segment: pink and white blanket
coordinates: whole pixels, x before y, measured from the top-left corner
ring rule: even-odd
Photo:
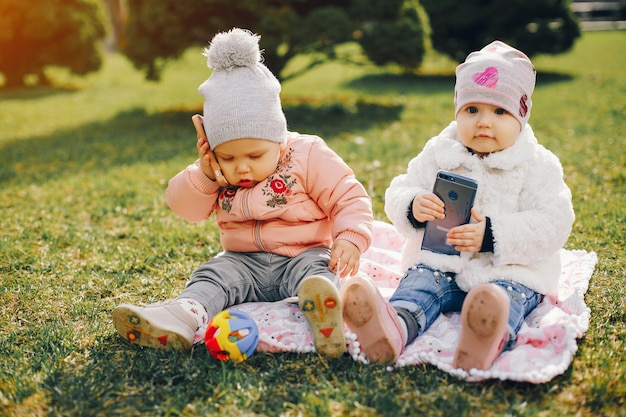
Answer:
[[[585,305],[584,296],[597,261],[595,252],[561,250],[562,267],[559,293],[555,296],[546,296],[540,304],[526,319],[518,335],[518,342],[512,350],[502,353],[489,370],[468,372],[453,368],[451,363],[460,333],[460,313],[442,314],[430,328],[406,348],[394,366],[388,369],[424,363],[429,363],[448,373],[469,381],[492,379],[523,381],[538,383],[546,382],[567,370],[577,349],[576,339],[581,337],[588,328],[591,310]],[[283,302],[272,303],[250,303],[239,305],[235,308],[245,312],[254,318],[259,327],[260,339],[257,349],[272,352],[290,351],[306,353],[315,351],[307,322],[296,305]],[[386,297],[390,297],[403,274],[400,265],[400,250],[404,240],[391,224],[375,221],[372,247],[362,256],[361,273],[371,278]],[[354,334],[346,327],[347,350],[355,360],[367,363]]]

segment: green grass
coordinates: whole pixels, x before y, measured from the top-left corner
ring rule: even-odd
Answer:
[[[151,302],[178,295],[193,268],[220,250],[214,221],[192,226],[175,217],[163,202],[167,180],[195,158],[195,136],[189,117],[203,105],[195,88],[209,75],[198,50],[168,67],[160,84],[147,83],[121,56],[110,56],[101,72],[81,80],[60,72],[53,74],[63,87],[0,93],[0,416],[204,415],[335,416],[490,415],[507,416],[622,415],[626,408],[625,319],[626,231],[625,54],[626,32],[587,32],[569,54],[534,58],[539,73],[531,122],[539,139],[561,158],[578,217],[566,248],[595,251],[600,258],[585,298],[592,311],[591,322],[568,371],[547,383],[537,385],[504,381],[466,383],[430,366],[411,366],[388,372],[384,367],[363,365],[348,357],[327,361],[310,354],[256,354],[243,364],[217,363],[201,346],[188,353],[154,351],[131,346],[115,335],[109,313],[119,302]],[[392,177],[405,170],[409,158],[418,153],[425,142],[452,119],[453,64],[439,58],[430,60],[423,74],[403,75],[388,69],[326,65],[301,78],[284,83],[284,108],[292,129],[321,135],[353,168],[374,199],[375,217],[384,221],[382,195]]]

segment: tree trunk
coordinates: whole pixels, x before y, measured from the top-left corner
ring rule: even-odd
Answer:
[[[112,29],[109,39],[107,39],[107,46],[112,50],[118,50],[124,48],[126,41],[124,34],[124,27],[128,18],[128,7],[127,0],[105,0]]]

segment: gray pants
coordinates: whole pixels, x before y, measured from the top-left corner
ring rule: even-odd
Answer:
[[[335,275],[329,269],[330,249],[326,247],[319,247],[305,251],[293,258],[265,252],[240,253],[234,252],[225,252],[206,262],[193,272],[185,289],[177,298],[190,298],[199,302],[205,307],[210,318],[228,307],[246,302],[273,302],[297,295],[300,282],[303,278],[313,275],[321,275],[333,280]]]

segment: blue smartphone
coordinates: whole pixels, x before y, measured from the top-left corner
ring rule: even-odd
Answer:
[[[444,203],[444,208],[445,218],[426,222],[424,236],[422,242],[422,249],[449,255],[459,255],[460,253],[454,249],[454,246],[446,244],[446,236],[450,229],[460,225],[466,224],[470,221],[471,215],[470,211],[473,205],[478,184],[473,179],[449,172],[440,170],[437,174],[433,191]]]

